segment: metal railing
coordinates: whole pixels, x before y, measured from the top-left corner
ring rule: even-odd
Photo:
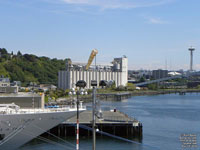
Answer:
[[[70,106],[72,107],[67,107],[51,108],[37,108],[21,109],[16,109],[8,108],[4,107],[6,108],[1,108],[0,113],[0,115],[15,114],[29,114],[42,113],[46,113],[61,112],[72,111],[76,111],[77,108],[74,106]],[[80,111],[85,110],[86,110],[86,107],[85,106],[81,106],[79,109]]]

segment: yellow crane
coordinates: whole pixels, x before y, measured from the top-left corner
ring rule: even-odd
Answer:
[[[85,69],[88,70],[94,58],[98,53],[98,51],[99,50],[96,49],[92,50],[92,51],[88,60],[88,62]]]

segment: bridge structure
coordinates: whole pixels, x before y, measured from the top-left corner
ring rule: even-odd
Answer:
[[[175,75],[177,76],[173,76],[159,79],[149,81],[138,83],[135,84],[136,87],[139,87],[150,84],[157,83],[164,81],[175,79],[182,78],[186,77],[187,76],[179,75]],[[130,82],[132,81],[130,80],[129,80]]]

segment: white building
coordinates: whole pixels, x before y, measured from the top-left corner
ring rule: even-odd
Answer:
[[[91,80],[97,80],[97,82],[98,84],[101,80],[112,81],[110,80],[115,81],[117,87],[121,85],[126,86],[128,77],[128,59],[125,55],[124,57],[118,58],[114,58],[112,65],[106,66],[101,65],[97,65],[95,70],[95,66],[91,66],[88,70],[85,70],[85,65],[76,64],[72,64],[71,60],[69,58],[66,66],[66,70],[60,71],[58,73],[58,88],[63,89],[70,89],[75,87],[76,82],[80,80],[84,80],[87,84],[87,87],[85,88],[92,88],[91,85]]]

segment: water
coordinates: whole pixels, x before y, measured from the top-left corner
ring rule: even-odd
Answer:
[[[97,137],[97,150],[161,150],[200,150],[200,94],[193,93],[195,94],[178,95],[178,94],[147,96],[139,96],[133,97],[127,100],[119,101],[102,101],[101,104],[104,109],[109,106],[112,108],[116,108],[139,120],[143,123],[143,137],[142,144],[135,144],[122,141],[108,137]],[[70,142],[70,144],[60,140],[56,139],[51,139],[61,144],[59,145],[51,144],[35,140],[29,143],[29,144],[22,148],[22,150],[54,150],[75,149],[75,137],[67,137],[66,141]],[[179,139],[182,134],[195,134],[197,137],[197,148],[183,148]],[[92,149],[92,139],[85,137],[81,137],[80,142],[80,149],[85,150]],[[73,146],[70,145],[73,143]]]

